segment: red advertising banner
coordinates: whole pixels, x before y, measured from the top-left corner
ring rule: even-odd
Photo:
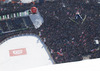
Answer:
[[[11,56],[15,56],[26,55],[27,54],[26,49],[27,48],[23,48],[19,49],[9,50],[9,55]]]

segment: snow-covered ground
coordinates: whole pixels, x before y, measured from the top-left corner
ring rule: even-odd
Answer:
[[[35,0],[20,0],[24,3],[29,3]],[[11,0],[5,0],[5,3],[11,2]]]
[[[44,22],[43,18],[40,14],[38,10],[37,13],[38,14],[30,14],[29,16],[31,20],[32,21],[35,28],[38,29],[40,26],[41,28],[42,23]]]
[[[26,69],[35,67],[40,66],[53,64],[53,63],[46,50],[45,47],[39,39],[40,38],[38,38],[35,36],[19,36],[21,37],[16,37],[8,40],[2,44],[0,46],[0,71],[17,71]]]
[[[20,71],[100,71],[100,57],[99,59],[95,59],[91,60],[93,59],[89,60],[91,59],[82,61],[67,63],[59,64],[55,65],[45,66],[37,68],[34,68],[23,70]]]
[[[24,3],[29,3],[33,1],[36,1],[34,0],[20,0]]]

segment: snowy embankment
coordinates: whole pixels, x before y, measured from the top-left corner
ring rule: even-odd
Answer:
[[[29,3],[33,1],[36,1],[34,0],[21,0],[23,4],[24,3]],[[11,2],[11,0],[5,0],[5,3]]]
[[[0,46],[0,71],[16,71],[26,69],[35,67],[40,66],[46,65],[53,64],[53,63],[50,57],[45,48],[45,47],[39,39],[40,38],[38,38],[35,36],[25,36],[21,37],[16,37],[8,40],[2,44]]]

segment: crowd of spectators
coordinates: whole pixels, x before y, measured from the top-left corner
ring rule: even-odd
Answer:
[[[91,57],[89,58],[99,58],[100,56],[100,50],[96,50],[100,47],[99,46],[97,47],[94,41],[96,37],[100,42],[100,4],[95,3],[87,3],[86,0],[56,0],[53,2],[44,2],[46,3],[36,5],[36,7],[38,7],[40,13],[44,19],[44,23],[43,24],[39,29],[31,29],[18,32],[6,34],[7,35],[2,35],[3,37],[4,38],[0,37],[0,41],[1,41],[5,38],[12,35],[19,34],[23,32],[26,33],[26,32],[31,33],[39,34],[39,35],[42,39],[48,48],[51,54],[51,55],[56,63],[62,63],[67,62],[78,61],[83,60],[83,56],[85,56],[90,55]],[[76,13],[78,10],[80,14],[83,19],[84,20],[77,20],[75,19]],[[13,8],[12,10],[14,10]],[[13,7],[14,9],[14,6]]]
[[[10,3],[0,4],[0,16],[3,15],[13,13],[22,12],[29,9],[33,6],[34,6],[33,2],[29,3],[16,3],[8,2]]]
[[[29,3],[16,3],[8,2],[10,3],[0,4],[0,35],[3,31],[3,33],[16,30],[20,30],[20,29],[32,27],[33,25],[32,21],[30,21],[30,19],[28,15],[30,14],[30,11],[31,7],[35,7],[34,6],[33,2]],[[25,14],[24,13],[26,13],[26,17]]]
[[[100,50],[98,50],[93,52],[90,50],[94,50],[98,48],[95,43],[94,40],[97,36],[99,41],[100,39],[100,4],[95,3],[87,3],[85,2],[87,1],[83,0],[83,3],[82,0],[56,0],[53,2],[47,2],[41,5],[42,6],[38,5],[36,6],[39,8],[39,12],[40,12],[44,19],[44,23],[40,29],[41,34],[41,38],[46,39],[46,41],[45,43],[50,51],[53,58],[56,63],[60,63],[67,62],[83,60],[83,56],[91,55],[90,59],[91,58],[95,58],[100,57]],[[81,15],[84,20],[80,21],[75,20],[76,12],[79,11]],[[71,19],[72,19],[78,22],[78,23],[73,22]],[[86,15],[86,19],[85,17]]]
[[[31,27],[35,27],[34,26],[32,22],[29,17],[30,16],[25,16],[27,17],[22,17],[9,19],[1,21],[0,22],[0,33],[5,33],[15,31],[21,30],[26,28],[26,29]]]

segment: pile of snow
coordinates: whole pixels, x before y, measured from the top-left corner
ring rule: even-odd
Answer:
[[[40,66],[53,64],[53,63],[50,57],[45,48],[45,47],[39,39],[40,38],[38,38],[35,36],[24,36],[22,37],[17,37],[10,39],[2,44],[0,46],[0,71],[17,71],[21,70],[35,67]]]
[[[33,1],[36,1],[34,0],[20,0],[24,3],[29,3]],[[5,3],[11,2],[13,0],[5,0]]]
[[[36,0],[21,0],[23,4],[24,3],[29,3]]]
[[[29,16],[35,28],[38,29],[40,26],[41,28],[42,23],[44,22],[43,18],[40,14],[38,10],[37,13],[38,14],[30,14]]]

